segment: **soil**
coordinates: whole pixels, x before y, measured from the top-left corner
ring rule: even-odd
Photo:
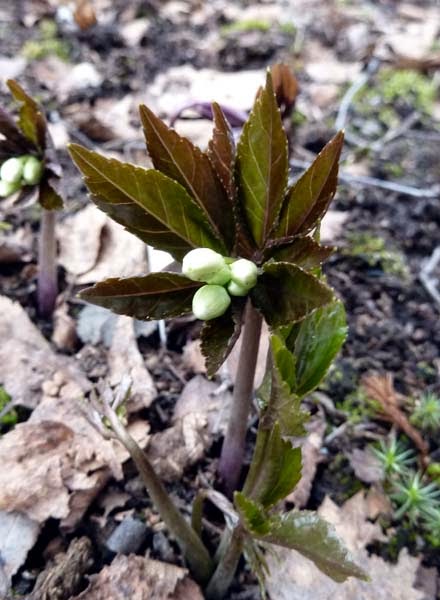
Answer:
[[[440,393],[440,347],[439,308],[420,281],[421,268],[440,242],[440,198],[418,198],[369,186],[341,184],[332,208],[348,213],[348,218],[336,241],[340,249],[325,266],[326,277],[346,305],[349,327],[348,339],[326,383],[325,391],[336,406],[358,389],[362,374],[392,372],[397,391],[414,398],[422,389]],[[156,75],[173,66],[189,64],[197,68],[209,67],[221,71],[263,68],[288,56],[293,42],[292,32],[280,31],[266,35],[261,30],[241,34],[230,33],[222,43],[200,51],[200,40],[210,36],[228,21],[220,3],[216,3],[206,20],[194,25],[189,14],[173,19],[161,16],[160,2],[131,2],[118,0],[113,3],[114,12],[121,20],[147,16],[154,22],[135,48],[128,48],[121,37],[116,18],[110,23],[83,32],[63,30],[62,38],[69,46],[72,63],[91,62],[105,77],[101,87],[74,93],[60,103],[53,92],[27,68],[19,78],[30,92],[38,96],[52,120],[62,119],[69,106],[76,103],[84,113],[102,97],[118,99],[129,93],[136,93],[148,86]],[[140,340],[140,347],[160,394],[144,413],[154,433],[167,427],[174,404],[185,382],[195,374],[182,363],[182,348],[197,335],[197,325],[182,319],[170,329],[167,352],[169,369],[164,361],[155,360],[159,346],[157,334]],[[103,542],[116,523],[110,515],[103,530],[97,524],[103,513],[98,500],[90,508],[81,526],[69,535],[60,534],[55,520],[46,524],[24,567],[15,578],[14,587],[17,596],[28,594],[56,544],[64,548],[72,538],[86,535],[93,541],[94,550],[93,573],[113,558]],[[437,131],[435,123],[425,120],[416,137],[398,139],[377,154],[367,157],[370,178],[388,179],[387,165],[394,164],[400,155],[411,158],[411,170],[398,181],[418,187],[428,187],[438,182],[438,141],[421,145],[419,138],[430,131]],[[42,2],[22,2],[24,12],[19,15],[19,1],[13,9],[0,2],[0,56],[14,57],[28,39],[38,39],[38,22],[43,18],[53,18],[53,10]],[[341,456],[341,448],[359,443],[347,436],[331,447],[327,460],[318,469],[309,506],[315,509],[326,493],[341,502],[356,490],[335,475],[339,467],[346,479],[352,476],[351,466]],[[14,264],[0,267],[2,293],[20,302],[47,337],[51,336],[51,324],[37,318],[35,306],[35,265]],[[386,247],[398,253],[407,271],[406,276],[387,271],[381,261],[350,253],[352,235],[360,233],[385,239]],[[168,486],[183,505],[192,503],[195,480],[201,476],[215,486],[215,461],[219,456],[220,442],[218,437],[204,461],[189,469],[180,482]],[[130,498],[123,508],[148,517],[152,509],[133,467],[127,465],[124,482],[111,484],[117,491],[129,493]],[[148,551],[151,557],[179,564],[181,560],[177,548],[164,532],[150,526],[138,553]],[[87,203],[85,189],[66,152],[60,151],[60,158],[64,168],[67,194],[66,209],[61,219]],[[243,562],[228,598],[242,600],[260,597],[255,580]],[[299,125],[296,133],[306,150],[319,151],[332,134],[331,126],[321,125],[320,136],[309,126]],[[105,351],[97,347],[93,354],[83,355],[83,365],[91,380],[96,382],[105,372]],[[14,228],[29,222],[35,235],[38,229],[38,216],[34,207],[8,212],[8,221]],[[4,89],[0,87],[0,104],[9,106],[10,100]],[[60,286],[65,293],[73,293],[66,286],[64,273],[60,268]],[[324,123],[334,122],[336,106],[326,113]],[[438,564],[438,559],[426,553],[427,564]],[[394,3],[383,2],[385,12],[394,10]],[[70,313],[76,317],[78,306],[71,301]],[[25,26],[28,15],[35,15],[34,24]],[[229,1],[229,5],[245,8],[246,3]],[[307,87],[307,75],[300,71],[299,77]],[[322,35],[311,27],[312,39]],[[211,516],[221,525],[221,517],[214,512]],[[251,430],[248,441],[250,449],[254,437]],[[418,2],[424,7],[432,3]]]

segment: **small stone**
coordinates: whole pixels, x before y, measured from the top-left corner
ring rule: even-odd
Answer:
[[[144,542],[147,531],[147,526],[141,520],[130,517],[127,517],[116,527],[108,539],[106,543],[107,548],[111,551],[118,554],[127,554],[136,553]]]

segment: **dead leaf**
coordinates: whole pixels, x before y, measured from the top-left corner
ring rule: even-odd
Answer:
[[[32,250],[32,233],[29,227],[22,227],[11,233],[4,233],[0,231],[0,264],[8,264],[16,262],[29,262],[32,258],[33,255]]]
[[[174,481],[182,476],[185,469],[200,460],[204,455],[206,450],[212,442],[212,438],[207,434],[207,417],[200,413],[185,415],[173,426],[151,436],[146,452],[149,459],[159,476],[167,481]]]
[[[97,24],[97,19],[94,8],[90,0],[76,0],[76,6],[73,14],[75,21],[80,28],[80,29],[85,30]]]
[[[367,554],[366,546],[376,539],[385,540],[380,526],[369,522],[367,518],[368,507],[364,492],[360,491],[340,508],[327,497],[318,511],[320,516],[333,524],[337,534],[345,543],[357,563],[362,565],[372,581],[366,582],[351,578],[341,584],[335,582],[318,570],[313,563],[294,551],[284,550],[276,551],[276,555],[268,554],[267,559],[270,570],[266,587],[271,597],[277,600],[329,600],[335,598],[341,600],[423,600],[423,594],[414,588],[415,579],[420,559],[409,556],[405,548],[401,551],[397,564],[387,563],[380,556]]]
[[[25,561],[29,551],[34,545],[38,537],[40,529],[40,525],[26,516],[18,512],[7,512],[0,509],[0,597],[5,598],[10,586],[11,578],[15,574]]]
[[[381,482],[384,477],[383,469],[379,460],[368,448],[364,450],[357,448],[355,448],[352,452],[347,454],[350,464],[354,471],[355,475],[359,480],[369,484]]]
[[[421,455],[421,459],[424,464],[429,460],[428,455],[429,447],[419,432],[409,421],[407,415],[401,410],[400,406],[404,398],[397,393],[394,388],[392,375],[389,372],[382,376],[378,375],[371,375],[363,377],[362,384],[368,396],[375,400],[379,403],[384,416],[408,436],[419,450]]]
[[[72,352],[75,350],[78,340],[76,332],[76,321],[68,313],[69,308],[66,302],[64,302],[55,309],[53,317],[54,325],[54,329],[52,335],[52,340],[57,347],[62,350],[66,350]]]
[[[385,495],[382,489],[373,485],[369,489],[367,493],[366,499],[367,503],[367,515],[369,519],[375,520],[380,515],[391,515],[393,511],[392,505],[389,497]]]
[[[203,596],[198,586],[188,576],[188,571],[177,566],[134,555],[125,556],[121,555],[116,557],[110,565],[103,568],[101,572],[90,577],[90,583],[86,590],[71,600],[203,600]]]
[[[349,213],[344,211],[329,210],[322,220],[320,231],[321,242],[326,243],[334,243],[342,233],[343,227],[348,218]]]
[[[181,420],[190,415],[199,415],[207,421],[208,432],[209,437],[226,431],[227,422],[229,414],[229,408],[232,401],[232,395],[229,391],[222,388],[214,382],[210,381],[201,375],[197,375],[188,382],[183,389],[178,399],[174,408],[173,419],[173,423],[177,423]]]
[[[43,384],[54,376],[57,372],[66,374],[67,379],[74,382],[83,393],[90,389],[90,384],[80,369],[71,357],[55,354],[50,345],[31,321],[21,305],[4,296],[0,296],[0,338],[2,342],[0,346],[0,382],[16,404],[32,408],[37,406],[43,394]]]
[[[306,438],[299,443],[302,451],[302,475],[300,480],[294,490],[285,500],[294,503],[297,508],[303,508],[307,504],[315,477],[318,464],[322,461],[321,449],[326,426],[326,422],[321,418],[317,418],[309,421],[306,425],[307,434]]]
[[[157,395],[157,391],[152,378],[145,365],[144,359],[141,354],[138,348],[134,328],[134,323],[132,318],[124,316],[118,316],[114,330],[111,345],[108,352],[109,384],[113,387],[119,384],[123,377],[127,375],[131,378],[132,384],[130,398],[127,404],[127,409],[131,412],[135,412],[148,407],[153,401]]]
[[[201,351],[201,340],[192,340],[187,342],[183,349],[182,362],[184,367],[194,373],[199,374],[206,374],[206,370],[205,361],[204,357]]]

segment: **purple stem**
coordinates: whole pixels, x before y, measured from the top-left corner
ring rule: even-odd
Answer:
[[[58,291],[57,278],[56,251],[55,226],[55,211],[43,209],[41,217],[38,256],[38,272],[37,293],[38,307],[39,313],[43,318],[50,318],[54,310]]]

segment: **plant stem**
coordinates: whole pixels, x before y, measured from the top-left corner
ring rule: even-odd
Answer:
[[[56,250],[55,227],[55,211],[43,209],[41,216],[38,256],[38,271],[37,294],[38,308],[40,315],[47,318],[51,316],[54,310],[58,290],[57,279]]]
[[[219,466],[219,473],[228,495],[232,495],[238,484],[244,457],[246,433],[254,386],[254,381],[262,323],[262,318],[248,299],[245,312],[244,327],[230,416],[226,433],[223,443]]]
[[[209,580],[213,570],[213,564],[208,552],[200,538],[176,507],[143,451],[127,431],[113,411],[106,411],[106,415],[109,419],[113,430],[119,440],[125,447],[134,461],[152,501],[170,532],[176,539],[195,579],[205,585]]]
[[[242,551],[244,530],[241,525],[237,525],[232,533],[226,529],[224,534],[228,539],[223,538],[221,544],[225,550],[210,581],[205,591],[205,596],[207,600],[220,600],[225,597],[227,591],[233,579]]]

